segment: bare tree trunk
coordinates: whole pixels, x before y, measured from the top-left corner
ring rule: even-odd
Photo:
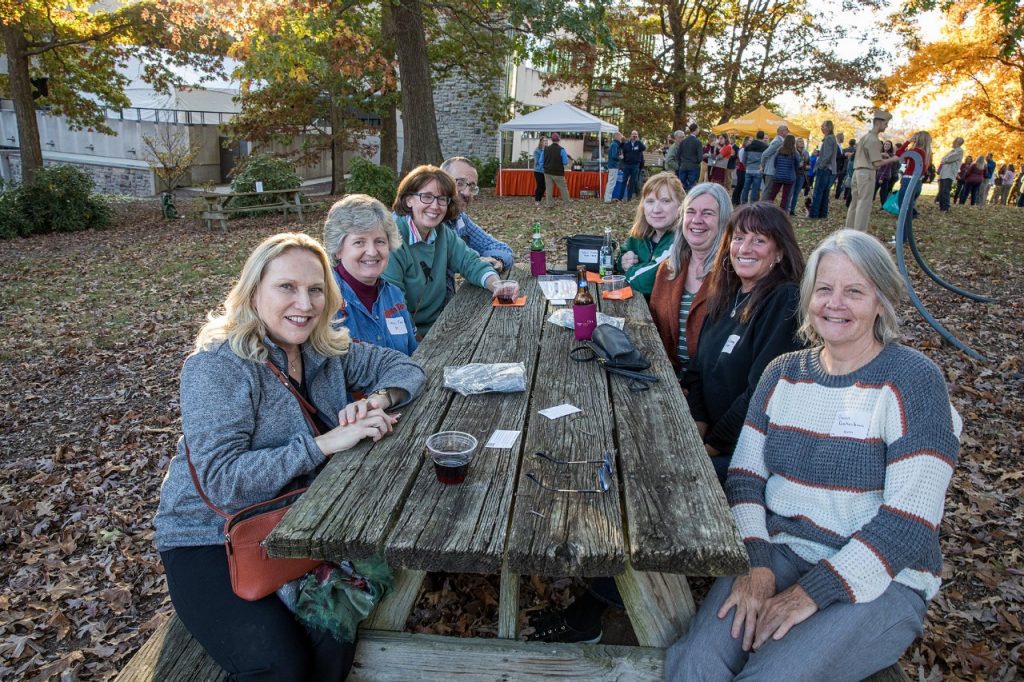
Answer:
[[[399,171],[397,161],[398,156],[397,133],[397,106],[390,94],[387,98],[388,103],[379,113],[381,118],[380,141],[380,165],[387,167],[396,172]],[[393,9],[391,2],[383,2],[382,7],[382,27],[383,45],[382,50],[389,61],[393,61],[395,54],[395,27]]]
[[[7,59],[11,96],[14,103],[18,132],[22,178],[22,182],[27,184],[43,165],[41,146],[30,77],[26,40],[19,24],[2,25]]]
[[[421,4],[420,0],[397,0],[393,6],[396,50],[399,62],[404,133],[403,175],[417,166],[424,164],[438,164],[443,160],[438,136],[432,87],[430,66],[426,43]]]
[[[332,168],[331,179],[331,195],[343,194],[345,190],[344,171],[344,154],[346,146],[346,119],[343,111],[336,103],[332,96],[330,107],[331,139],[331,164]]]
[[[385,166],[394,171],[398,172],[397,119],[397,108],[396,104],[390,104],[381,114],[381,125],[380,138],[381,142],[380,151],[380,165]]]

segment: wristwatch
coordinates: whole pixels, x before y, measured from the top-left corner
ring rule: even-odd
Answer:
[[[387,402],[383,409],[389,409],[393,406],[394,402],[391,396],[389,387],[384,389],[381,389],[367,396],[367,399],[376,397],[382,398]]]

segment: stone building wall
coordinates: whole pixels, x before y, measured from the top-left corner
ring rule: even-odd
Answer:
[[[434,83],[434,96],[438,133],[444,158],[458,155],[476,157],[482,160],[497,157],[497,122],[482,122],[478,113],[474,111],[478,105],[473,96],[468,93],[465,79],[456,76]],[[496,79],[492,85],[492,91],[501,98],[505,93],[505,79]]]
[[[155,184],[152,170],[148,168],[119,167],[110,165],[79,163],[44,159],[44,166],[71,165],[84,171],[93,179],[95,191],[99,193],[119,194],[140,197],[152,197],[155,193]],[[9,155],[11,177],[16,184],[21,182],[21,169],[20,156],[16,153]]]

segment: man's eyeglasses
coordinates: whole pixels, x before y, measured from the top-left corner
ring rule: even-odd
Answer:
[[[469,183],[464,180],[460,179],[456,179],[456,183],[457,187],[460,191],[468,188],[471,195],[475,196],[479,194],[480,188],[477,183]]]
[[[447,196],[437,195],[427,192],[423,192],[414,194],[419,198],[420,202],[426,205],[430,205],[436,201],[439,206],[446,207],[452,200],[452,198]]]
[[[598,473],[597,487],[592,489],[572,488],[561,488],[544,483],[534,472],[527,472],[526,477],[541,488],[554,492],[573,493],[604,493],[610,491],[612,476],[612,456],[610,451],[606,450],[600,460],[560,460],[543,451],[535,452],[534,456],[562,466],[581,464],[599,464]]]

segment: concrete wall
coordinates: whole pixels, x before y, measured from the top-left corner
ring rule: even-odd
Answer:
[[[116,159],[103,159],[64,154],[44,154],[44,166],[65,165],[72,165],[84,171],[92,177],[96,192],[145,197],[153,196],[156,191],[157,183],[153,172],[147,164],[115,165]],[[0,164],[4,171],[5,179],[19,184],[22,177],[19,151],[3,150],[4,160]]]

